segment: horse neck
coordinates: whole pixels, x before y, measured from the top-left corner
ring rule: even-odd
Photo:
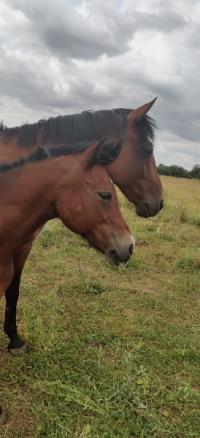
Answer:
[[[0,200],[1,215],[0,224],[0,228],[3,234],[4,227],[9,228],[9,237],[13,237],[17,236],[17,240],[22,242],[25,238],[25,240],[50,219],[57,217],[56,208],[56,197],[59,190],[59,186],[64,178],[68,166],[63,164],[67,157],[63,158],[63,163],[61,158],[30,165],[15,171],[10,172],[1,177],[1,182],[2,194]]]
[[[11,161],[18,158],[28,156],[32,153],[40,146],[41,146],[41,142],[38,140],[32,144],[27,146],[28,145],[19,145],[18,142],[16,135],[11,136],[8,140],[4,135],[0,135],[0,160],[1,162],[6,161]]]

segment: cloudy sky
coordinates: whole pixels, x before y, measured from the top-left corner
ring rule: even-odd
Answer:
[[[158,100],[150,113],[156,120],[158,127],[156,142],[156,155],[158,163],[178,164],[190,169],[194,164],[200,163],[200,0],[26,0],[0,0],[0,117],[8,127],[56,115],[78,112],[82,110],[123,107],[134,108],[158,96]]]

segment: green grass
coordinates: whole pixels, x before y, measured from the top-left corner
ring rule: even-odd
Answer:
[[[9,413],[8,423],[0,429],[0,436],[8,438],[50,437],[95,438],[200,438],[200,325],[199,321],[200,259],[200,182],[164,177],[163,181],[167,208],[154,218],[147,220],[136,217],[127,201],[120,195],[122,210],[136,238],[136,254],[126,267],[112,268],[101,255],[90,249],[82,239],[74,235],[56,221],[47,225],[36,242],[24,272],[18,314],[20,332],[30,345],[31,351],[22,358],[11,357],[6,351],[7,338],[0,332],[0,397]],[[3,322],[3,303],[2,299],[0,317]]]

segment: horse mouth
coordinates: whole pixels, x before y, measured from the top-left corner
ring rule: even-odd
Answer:
[[[90,248],[96,249],[99,252],[105,255],[107,259],[112,266],[118,266],[121,264],[126,264],[130,258],[133,252],[133,244],[130,244],[129,247],[129,251],[128,255],[127,252],[124,254],[119,255],[117,251],[118,250],[112,249],[107,250],[98,246],[95,242],[90,239],[89,240],[89,236],[84,235],[85,240],[86,238],[87,246]]]
[[[111,250],[106,253],[106,255],[108,260],[112,266],[118,266],[123,263],[127,263],[130,258],[130,256],[125,257],[123,258],[118,256],[117,252],[115,250]]]
[[[148,218],[152,216],[151,209],[150,211],[150,207],[147,203],[143,203],[136,206],[136,214],[141,217]]]
[[[153,205],[147,202],[140,202],[140,203],[136,205],[136,214],[141,217],[147,218],[151,217],[156,216],[159,212],[164,206],[164,202],[162,198],[158,203]]]

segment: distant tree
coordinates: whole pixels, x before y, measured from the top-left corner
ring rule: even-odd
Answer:
[[[158,170],[159,174],[163,175],[179,177],[186,178],[190,178],[192,177],[189,171],[180,166],[174,165],[169,166],[162,164],[161,163],[158,167]]]
[[[161,163],[160,165],[159,163],[158,170],[159,174],[161,175],[165,175],[169,176],[170,175],[169,166],[167,166]]]
[[[190,173],[192,178],[196,178],[200,179],[200,164],[196,164],[193,168]]]
[[[189,171],[180,166],[175,165],[171,165],[173,166],[170,166],[170,172],[171,176],[174,176],[186,178],[191,178],[190,173]]]

